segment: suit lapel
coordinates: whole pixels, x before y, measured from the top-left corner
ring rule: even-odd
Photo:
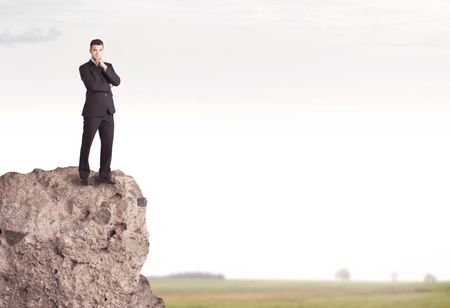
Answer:
[[[97,67],[95,63],[91,60],[89,60],[90,64],[90,68],[92,72],[93,71],[100,75],[102,77],[101,69]]]

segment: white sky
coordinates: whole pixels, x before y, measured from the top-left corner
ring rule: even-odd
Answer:
[[[213,1],[129,1],[125,3],[106,1],[0,1],[0,137],[3,145],[0,154],[0,175],[10,171],[29,173],[35,168],[53,169],[59,166],[78,166],[82,130],[82,110],[85,92],[77,67],[89,59],[89,41],[100,37],[105,43],[104,59],[113,64],[123,83],[113,90],[116,109],[112,170],[120,169],[136,179],[149,202],[147,210],[151,247],[143,274],[158,275],[182,271],[217,271],[231,278],[332,279],[337,269],[347,266],[355,279],[382,280],[395,270],[401,280],[419,280],[429,271],[442,280],[450,280],[450,246],[446,245],[450,229],[448,219],[450,212],[450,89],[450,1],[334,1],[330,0],[288,1],[247,0]],[[97,133],[89,158],[92,171],[99,168],[100,140]]]

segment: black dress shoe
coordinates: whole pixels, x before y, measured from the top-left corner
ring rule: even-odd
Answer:
[[[88,179],[85,179],[81,178],[80,181],[81,184],[85,186],[88,186],[89,184],[89,183]]]
[[[117,183],[110,177],[105,177],[99,176],[99,178],[100,182],[104,182],[103,183],[115,185]]]

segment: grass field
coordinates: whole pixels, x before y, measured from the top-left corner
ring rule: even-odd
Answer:
[[[151,287],[156,295],[163,298],[167,308],[202,308],[206,307],[223,308],[247,308],[251,307],[272,308],[290,308],[294,307],[303,308],[408,308],[450,308],[450,282],[429,284],[419,283],[338,282],[288,281],[242,280],[159,279],[151,279]]]

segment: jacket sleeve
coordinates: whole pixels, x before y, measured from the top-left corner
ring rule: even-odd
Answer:
[[[80,66],[79,70],[81,78],[87,89],[91,91],[110,91],[111,87],[109,83],[106,80],[100,79],[93,74],[87,67]]]
[[[105,76],[112,85],[117,86],[120,84],[120,78],[116,73],[113,68],[112,64],[108,63],[107,65],[107,69],[102,71],[104,76]]]

